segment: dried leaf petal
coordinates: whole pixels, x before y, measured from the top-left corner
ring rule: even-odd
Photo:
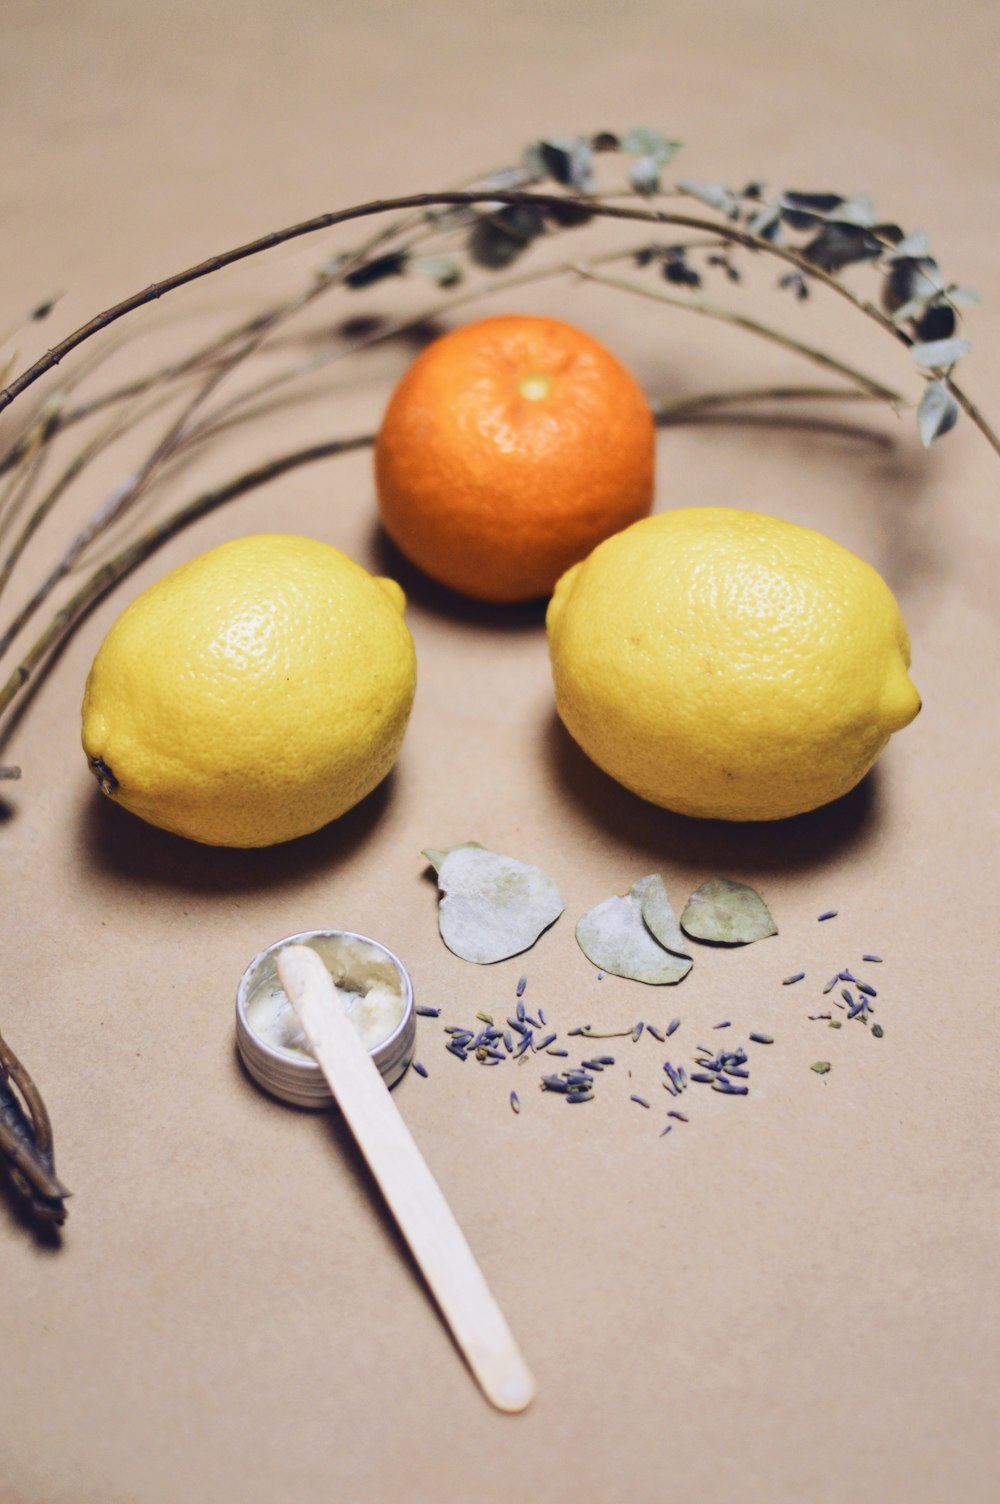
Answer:
[[[812,263],[831,273],[835,273],[850,264],[867,260],[876,260],[882,253],[883,246],[865,228],[851,223],[832,222],[827,223],[803,249],[802,254]]]
[[[648,196],[652,195],[658,192],[660,188],[660,177],[661,169],[659,164],[653,156],[644,156],[636,159],[629,167],[627,176],[630,186],[639,193]]]
[[[628,132],[622,142],[622,148],[627,152],[641,158],[649,158],[662,169],[681,149],[683,143],[667,139],[659,132],[643,127],[637,127]]]
[[[472,841],[445,851],[430,849],[424,853],[437,871],[442,896],[439,907],[439,928],[443,941],[455,955],[478,964],[491,964],[527,950],[563,911],[564,904],[554,883],[541,869],[486,849]]]
[[[679,190],[693,197],[724,214],[730,216],[738,211],[740,201],[738,195],[720,183],[683,180],[677,184]]]
[[[642,919],[658,943],[674,954],[687,959],[691,956],[690,948],[681,930],[680,925],[669,899],[662,877],[658,874],[652,874],[634,886],[640,891]]]
[[[918,365],[928,369],[933,369],[952,364],[963,356],[970,347],[970,342],[962,338],[949,338],[915,344],[911,348],[911,354]]]
[[[864,228],[872,228],[875,223],[875,213],[871,198],[867,195],[859,195],[850,199],[845,200],[830,213],[828,217],[831,222],[853,225]]]
[[[923,446],[928,447],[938,438],[952,429],[960,416],[958,405],[941,380],[927,382],[918,410],[918,425]]]
[[[899,241],[887,257],[890,262],[905,258],[913,258],[917,259],[929,257],[928,239],[926,231],[919,229],[907,235]]]
[[[441,288],[447,288],[457,285],[462,279],[462,272],[457,262],[450,257],[438,255],[411,258],[409,265],[410,269],[430,278]]]
[[[788,191],[782,195],[780,203],[782,216],[789,227],[798,230],[813,228],[829,214],[837,209],[844,199],[839,195],[827,192],[814,192]]]
[[[550,137],[538,143],[541,160],[548,175],[561,185],[582,193],[590,193],[593,187],[593,155],[589,140],[583,137],[568,138]]]
[[[681,917],[681,929],[693,938],[717,944],[732,945],[746,944],[778,933],[777,928],[766,905],[758,893],[748,885],[724,878],[708,880],[692,895]]]
[[[972,306],[981,303],[981,295],[974,289],[967,289],[951,286],[947,291],[947,297],[952,304],[957,307]]]
[[[650,885],[661,880],[654,874],[635,882],[625,897],[614,897],[597,905],[581,918],[576,928],[576,937],[582,951],[593,964],[608,973],[653,985],[674,985],[685,977],[693,964],[689,958],[675,955],[658,943],[643,920],[643,898]]]

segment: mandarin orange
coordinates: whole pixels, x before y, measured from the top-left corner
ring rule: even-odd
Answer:
[[[599,542],[650,513],[653,498],[654,426],[650,408],[637,381],[605,347],[577,328],[549,317],[510,315],[473,322],[436,340],[418,356],[393,392],[377,437],[374,474],[384,528],[401,551],[431,578],[467,596],[494,602],[527,601],[550,593],[563,571],[587,556]]]

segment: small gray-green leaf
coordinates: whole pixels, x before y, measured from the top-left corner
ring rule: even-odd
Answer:
[[[637,158],[630,166],[627,174],[629,185],[642,195],[650,196],[658,192],[660,187],[660,165],[653,156],[645,156]]]
[[[949,338],[914,344],[911,348],[911,354],[918,365],[928,369],[933,369],[952,364],[963,356],[970,347],[970,342],[963,338]]]
[[[711,182],[698,182],[683,180],[677,184],[679,190],[695,198],[709,206],[728,216],[738,210],[740,201],[737,195],[721,183]]]
[[[907,235],[895,245],[885,258],[890,261],[908,258],[914,258],[918,259],[929,257],[928,237],[925,230],[919,229]]]
[[[981,302],[981,296],[975,289],[952,286],[946,290],[946,295],[949,302],[956,307],[965,307],[977,305]]]
[[[520,953],[529,948],[563,911],[563,902],[554,882],[540,869],[470,842],[443,852],[432,849],[424,853],[438,871],[438,884],[442,895],[439,907],[439,929],[445,944],[458,957],[479,964],[491,964]]]
[[[650,875],[634,884],[625,897],[614,897],[596,905],[577,924],[576,937],[582,951],[594,965],[611,974],[653,985],[672,985],[681,981],[691,968],[692,960],[671,953],[656,941],[643,919],[643,897],[656,875]]]
[[[691,952],[669,899],[662,877],[658,874],[652,874],[636,884],[634,890],[640,895],[642,919],[654,937],[665,949],[683,958],[690,959]]]
[[[871,228],[875,223],[875,212],[871,198],[867,195],[860,195],[843,201],[826,216],[832,222],[852,225],[864,228]]]
[[[690,898],[681,917],[681,928],[692,938],[717,944],[742,945],[777,934],[777,928],[766,905],[758,893],[748,885],[724,878],[716,878],[703,883]]]
[[[918,425],[923,446],[929,448],[934,441],[954,427],[959,417],[959,406],[941,380],[927,382],[918,410]]]
[[[457,262],[450,257],[441,255],[410,258],[408,264],[409,268],[433,280],[439,287],[447,288],[457,285],[462,279],[462,272]]]
[[[823,1075],[827,1073],[831,1070],[831,1063],[827,1061],[817,1061],[811,1065],[810,1069],[818,1074]]]
[[[644,127],[637,127],[628,132],[620,144],[626,152],[641,158],[649,157],[661,168],[667,164],[682,147],[682,143],[668,139],[658,132]]]
[[[766,203],[757,210],[748,222],[747,227],[751,234],[764,238],[773,239],[773,232],[776,226],[780,224],[780,205]]]

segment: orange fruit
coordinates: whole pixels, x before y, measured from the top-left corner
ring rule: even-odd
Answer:
[[[599,542],[650,513],[653,498],[654,424],[648,403],[637,381],[608,350],[580,329],[550,318],[514,315],[477,321],[439,338],[417,357],[391,396],[376,442],[375,469],[379,506],[385,529],[400,550],[431,578],[467,596],[494,602],[526,601],[550,593],[564,570],[586,557]]]

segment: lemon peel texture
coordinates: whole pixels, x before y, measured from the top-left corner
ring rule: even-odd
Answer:
[[[267,533],[226,542],[174,570],[145,590],[114,623],[93,661],[84,696],[82,741],[89,763],[106,794],[144,820],[206,844],[240,847],[266,846],[317,830],[352,807],[387,775],[400,749],[415,691],[415,652],[402,615],[406,599],[396,583],[375,578],[339,550],[311,538]]]
[[[850,791],[874,763],[892,735],[916,716],[921,701],[909,677],[910,640],[895,598],[876,570],[819,532],[771,517],[727,508],[688,508],[646,518],[606,541],[561,577],[547,611],[547,626],[557,710],[568,731],[594,762],[626,787],[653,803],[687,815],[741,821],[780,819],[816,808]]]

